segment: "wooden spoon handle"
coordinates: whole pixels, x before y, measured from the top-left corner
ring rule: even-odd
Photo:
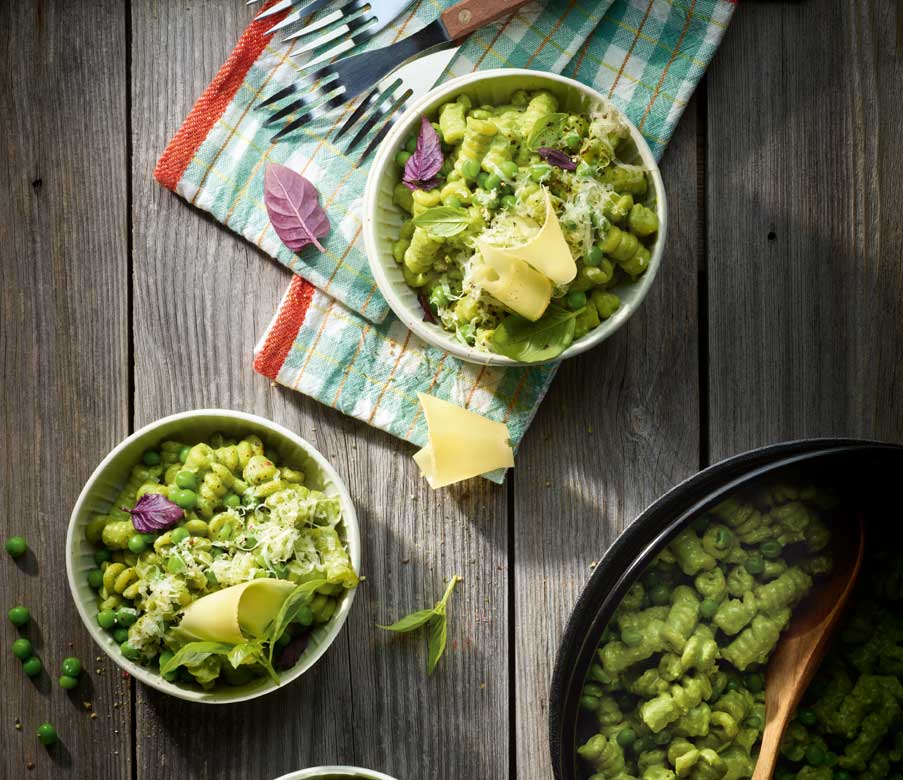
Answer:
[[[440,17],[450,36],[454,40],[460,39],[481,27],[501,17],[514,12],[531,0],[462,0],[443,12]]]

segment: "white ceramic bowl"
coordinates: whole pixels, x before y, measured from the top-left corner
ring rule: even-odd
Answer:
[[[402,210],[392,203],[393,189],[400,179],[394,159],[407,137],[418,129],[421,114],[429,114],[464,91],[475,99],[475,104],[501,104],[516,89],[547,89],[557,96],[563,111],[578,112],[590,110],[609,102],[599,92],[575,80],[554,74],[522,69],[495,69],[475,72],[443,83],[409,106],[380,145],[369,173],[364,197],[363,226],[365,245],[371,269],[380,290],[392,309],[408,328],[425,341],[469,362],[496,365],[527,365],[498,354],[486,353],[462,344],[439,325],[423,321],[423,313],[416,294],[405,282],[400,267],[393,258],[392,249],[403,220]],[[613,316],[573,344],[554,360],[559,360],[579,354],[602,342],[620,328],[638,307],[652,284],[659,269],[667,228],[667,205],[659,169],[645,138],[622,112],[640,161],[650,173],[656,197],[656,208],[660,226],[647,271],[637,282],[621,284],[615,290],[621,299],[621,306]]]
[[[359,780],[395,780],[387,775],[370,770],[347,766],[325,766],[301,770],[284,775],[275,780],[324,780],[335,777],[352,778]]]
[[[288,429],[255,415],[227,410],[209,409],[185,412],[165,417],[138,430],[114,448],[94,471],[80,494],[71,516],[67,537],[66,565],[70,589],[81,618],[92,637],[114,662],[134,677],[160,691],[185,700],[209,703],[229,703],[249,700],[275,690],[277,686],[268,678],[260,678],[243,686],[232,687],[222,684],[209,691],[185,687],[169,682],[152,669],[132,662],[123,656],[110,633],[100,628],[97,622],[96,594],[87,583],[87,572],[96,566],[93,559],[94,548],[85,537],[85,527],[94,515],[106,513],[123,486],[132,467],[139,461],[144,450],[170,438],[192,443],[206,439],[216,431],[233,438],[256,433],[281,459],[305,470],[307,484],[339,497],[344,521],[339,529],[348,547],[352,563],[356,571],[360,571],[361,546],[359,528],[350,495],[336,471],[312,445]],[[295,680],[316,662],[338,635],[348,615],[355,593],[353,589],[345,594],[332,619],[312,633],[309,645],[295,666],[279,674],[282,685]]]

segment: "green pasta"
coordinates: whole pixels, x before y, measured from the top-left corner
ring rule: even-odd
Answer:
[[[754,770],[756,750],[765,722],[763,667],[790,619],[792,610],[813,587],[812,561],[825,557],[830,534],[819,512],[830,502],[820,493],[781,486],[747,499],[737,498],[722,503],[676,535],[624,597],[603,636],[579,703],[587,716],[582,733],[596,732],[584,740],[577,751],[593,780],[747,780]]]

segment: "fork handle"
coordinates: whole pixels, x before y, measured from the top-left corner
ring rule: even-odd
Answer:
[[[531,0],[462,0],[449,8],[441,14],[441,19],[451,39],[456,40],[462,38],[483,26],[515,11]]]

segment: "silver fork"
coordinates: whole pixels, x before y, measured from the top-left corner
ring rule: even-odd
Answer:
[[[431,52],[448,47],[480,27],[517,10],[530,0],[462,0],[443,12],[437,19],[410,35],[390,45],[343,58],[315,68],[308,66],[296,82],[282,89],[259,104],[258,108],[271,105],[297,93],[304,93],[271,116],[264,124],[270,125],[292,114],[298,114],[271,139],[275,142],[306,124],[327,114],[380,82],[387,75],[406,62]]]
[[[334,143],[348,133],[361,121],[360,127],[344,148],[346,156],[356,149],[374,128],[379,128],[357,161],[358,165],[369,156],[390,130],[395,117],[405,110],[408,103],[418,99],[434,86],[460,47],[454,47],[426,55],[399,68],[396,72],[385,79],[368,93],[334,136]]]

